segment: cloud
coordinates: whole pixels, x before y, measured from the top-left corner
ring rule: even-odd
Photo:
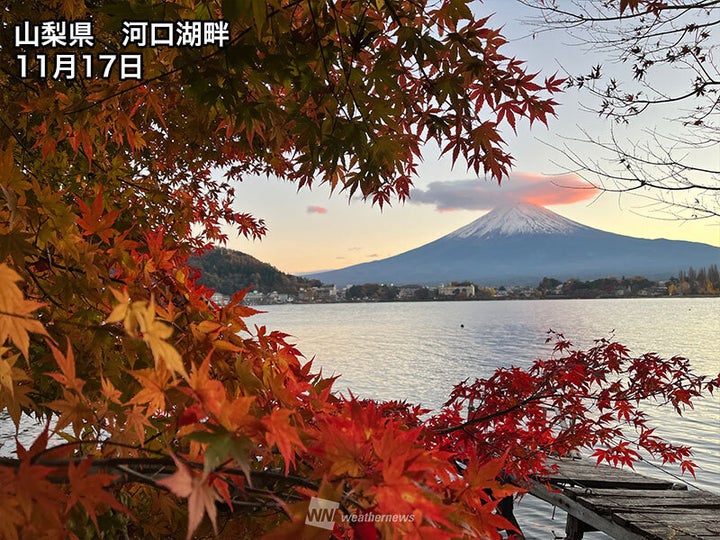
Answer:
[[[324,207],[311,205],[307,207],[307,213],[326,214],[328,210]]]
[[[445,212],[463,209],[470,210],[489,210],[498,206],[525,201],[543,206],[570,204],[592,198],[599,192],[591,187],[575,174],[548,176],[535,173],[518,173],[513,174],[500,185],[494,182],[477,179],[431,182],[426,189],[412,189],[410,197],[410,203],[435,205],[438,211]]]

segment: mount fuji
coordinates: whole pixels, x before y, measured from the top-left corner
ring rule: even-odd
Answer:
[[[534,285],[544,277],[590,279],[612,276],[631,276],[640,275],[653,279],[666,279],[691,266],[698,268],[720,263],[720,248],[700,243],[662,239],[650,240],[615,234],[592,228],[568,219],[542,207],[527,203],[519,203],[514,205],[499,207],[469,224],[428,244],[388,258],[306,276],[339,286],[368,283],[405,284],[435,284],[452,281],[468,281],[487,286],[512,285]]]

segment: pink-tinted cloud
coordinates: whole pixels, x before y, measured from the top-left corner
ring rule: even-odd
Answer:
[[[324,207],[311,205],[307,207],[307,213],[326,214],[328,210]]]
[[[509,179],[503,181],[501,186],[494,182],[477,179],[467,180],[431,182],[425,190],[416,188],[411,191],[410,203],[433,204],[439,212],[444,212],[464,209],[471,210],[489,210],[498,206],[524,201],[544,206],[569,204],[590,199],[597,195],[598,191],[573,174],[547,176],[535,173],[512,173]]]

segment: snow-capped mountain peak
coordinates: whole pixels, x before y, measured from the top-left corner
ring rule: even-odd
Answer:
[[[568,234],[588,227],[563,217],[542,207],[529,203],[521,203],[498,207],[487,214],[465,226],[449,234],[446,238],[488,238],[500,236],[539,234]]]

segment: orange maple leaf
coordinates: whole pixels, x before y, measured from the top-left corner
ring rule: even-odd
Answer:
[[[67,350],[67,355],[63,355],[61,351],[54,346],[48,341],[47,342],[58,365],[63,373],[49,373],[48,375],[57,381],[65,387],[74,390],[81,395],[85,381],[76,377],[75,361],[73,351],[68,337]]]
[[[188,466],[173,454],[171,454],[177,468],[176,472],[168,477],[157,481],[156,484],[164,487],[177,496],[188,499],[188,527],[187,540],[191,538],[206,512],[211,520],[216,536],[217,528],[216,522],[217,510],[215,503],[222,499],[212,485],[211,476],[206,473],[200,474],[193,473]]]
[[[176,382],[170,380],[170,373],[164,366],[160,366],[157,370],[151,368],[140,370],[131,371],[130,373],[142,386],[141,390],[135,395],[129,403],[134,404],[147,404],[147,413],[152,414],[158,411],[164,411],[166,404],[165,392],[176,385]]]
[[[88,236],[96,233],[104,242],[108,243],[111,237],[119,234],[112,226],[120,213],[120,210],[114,210],[109,212],[105,212],[103,201],[103,191],[101,186],[98,193],[91,206],[84,203],[81,199],[76,197],[76,201],[81,211],[82,217],[78,218],[77,223],[83,230],[83,236]]]
[[[285,474],[289,472],[290,466],[294,464],[295,460],[295,456],[293,446],[300,449],[305,448],[299,437],[297,427],[290,425],[290,419],[294,412],[287,409],[275,409],[271,414],[263,419],[262,422],[267,429],[266,438],[269,445],[276,444],[285,462]]]
[[[121,392],[116,388],[110,380],[106,378],[101,376],[101,383],[102,393],[107,400],[113,403],[117,404],[121,404],[120,400],[122,396]]]
[[[68,470],[68,478],[70,485],[70,494],[67,504],[66,511],[78,503],[82,504],[97,530],[100,531],[97,520],[97,507],[104,504],[124,513],[131,515],[128,510],[113,497],[110,493],[105,490],[117,477],[106,473],[89,473],[92,462],[92,458],[86,458],[76,466],[71,461]]]

